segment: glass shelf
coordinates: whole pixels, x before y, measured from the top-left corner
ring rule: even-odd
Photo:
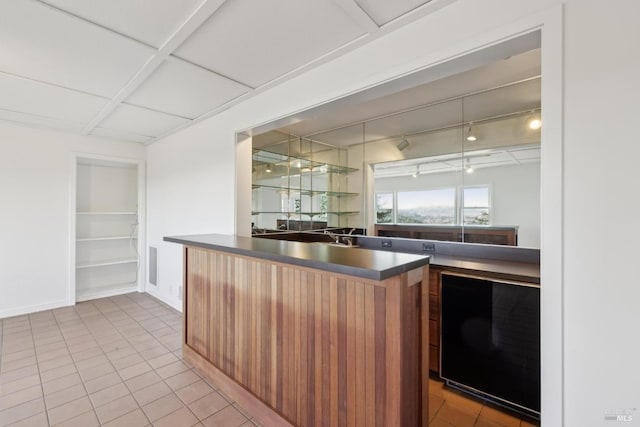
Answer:
[[[341,211],[319,212],[293,212],[271,211],[253,211],[251,215],[270,214],[275,214],[291,216],[313,216],[336,215],[350,215],[359,214],[359,211]]]
[[[263,150],[255,150],[252,157],[254,165],[265,165],[284,166],[289,168],[289,175],[294,175],[302,173],[311,173],[315,174],[332,173],[348,173],[358,171],[358,169],[344,166],[314,161],[298,157],[288,156]]]
[[[304,195],[312,196],[325,194],[332,197],[353,197],[358,195],[358,193],[344,192],[337,191],[319,190],[305,189],[286,187],[282,187],[266,185],[253,184],[251,189],[264,189],[277,191],[281,191],[284,193],[294,193]]]

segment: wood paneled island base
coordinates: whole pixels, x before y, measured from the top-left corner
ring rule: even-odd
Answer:
[[[379,281],[193,246],[185,246],[184,343],[184,359],[195,366],[219,388],[248,410],[266,426],[290,425],[305,426],[428,426],[428,414],[428,265]]]

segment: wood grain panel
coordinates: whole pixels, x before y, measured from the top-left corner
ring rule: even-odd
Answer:
[[[428,267],[379,282],[197,248],[187,247],[185,253],[185,358],[199,367],[215,366],[216,378],[223,374],[264,403],[260,408],[269,407],[295,426],[409,426],[427,425],[428,415],[422,397],[426,396],[428,353],[428,304],[420,303],[428,293]]]
[[[441,278],[442,270],[434,268],[430,268],[429,273],[429,294],[428,296],[430,309],[429,310],[429,316],[430,320],[429,325],[429,337],[430,347],[429,352],[430,358],[429,365],[429,369],[435,373],[439,373],[439,356],[440,334],[440,296]]]

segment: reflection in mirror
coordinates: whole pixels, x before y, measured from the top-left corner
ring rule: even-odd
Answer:
[[[539,93],[540,78],[462,98],[461,112],[475,120],[464,120],[453,125],[414,133],[379,142],[403,151],[404,160],[374,163],[374,183],[376,222],[376,234],[380,235],[535,247],[539,247],[540,126],[532,126],[540,116],[539,98],[530,94]],[[520,103],[514,112],[506,110],[504,105],[513,104],[514,99]]]
[[[357,180],[358,169],[352,166],[347,148],[335,146],[322,140],[300,137],[276,131],[272,131],[255,137],[253,142],[252,181],[252,234],[269,233],[283,231],[302,231],[347,228],[353,228],[349,221],[350,216],[359,215],[357,200],[359,193],[351,190],[352,186],[361,189],[361,181]]]
[[[393,93],[368,98],[348,108],[326,109],[314,117],[299,121],[291,120],[286,126],[253,137],[253,178],[252,217],[254,233],[328,229],[361,232],[370,235],[391,236],[478,243],[539,247],[540,217],[540,50],[534,49],[504,59]]]

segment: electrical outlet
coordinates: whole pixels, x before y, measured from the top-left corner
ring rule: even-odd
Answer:
[[[422,250],[426,252],[436,253],[435,252],[435,244],[431,243],[423,243],[422,246]]]
[[[381,242],[381,246],[384,248],[391,248],[392,246],[392,241],[390,240],[382,240]]]

